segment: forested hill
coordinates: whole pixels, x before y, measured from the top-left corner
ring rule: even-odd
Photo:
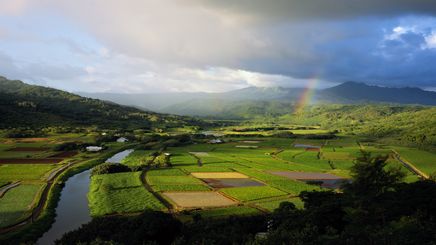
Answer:
[[[401,88],[379,87],[381,86],[368,85],[364,83],[352,82],[347,82],[337,86],[325,89],[319,92],[318,96],[320,100],[329,102],[354,103],[377,102],[382,102],[404,104],[436,105],[436,92],[421,90],[423,89],[408,87]]]
[[[96,126],[108,128],[118,127],[119,128],[144,128],[144,129],[156,127],[179,127],[186,124],[195,125],[201,124],[201,121],[187,117],[145,112],[135,108],[123,106],[110,102],[87,98],[56,89],[39,86],[31,85],[15,80],[9,80],[0,76],[0,128],[6,128],[28,126],[44,127],[45,126]]]

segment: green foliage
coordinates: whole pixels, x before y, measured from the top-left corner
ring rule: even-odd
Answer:
[[[304,207],[304,203],[302,202],[300,198],[286,198],[288,199],[269,200],[260,202],[256,202],[255,205],[262,208],[272,212],[273,211],[278,208],[283,202],[290,202],[294,204],[296,208],[302,209]]]
[[[170,244],[180,232],[182,225],[179,221],[173,218],[171,214],[167,214],[160,212],[147,210],[139,216],[129,217],[103,217],[93,219],[90,223],[83,226],[77,230],[69,232],[63,236],[63,237],[57,244],[69,245],[84,244],[91,244],[97,237],[103,241],[110,241],[122,244],[140,245],[145,244]]]
[[[116,173],[127,172],[131,171],[129,167],[125,165],[121,164],[109,163],[103,163],[97,166],[92,169],[92,175],[107,174]]]

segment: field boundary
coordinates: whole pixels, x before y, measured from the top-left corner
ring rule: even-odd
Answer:
[[[12,183],[11,183],[1,188],[0,189],[0,198],[2,198],[6,193],[8,191],[11,189],[16,187],[20,185],[21,183],[21,181],[17,181]]]
[[[415,166],[411,163],[405,159],[401,157],[401,156],[396,150],[392,149],[391,151],[392,151],[395,158],[397,160],[401,163],[403,164],[403,166],[410,170],[412,172],[421,177],[425,179],[429,179],[429,176],[425,173],[420,170]]]
[[[173,213],[173,205],[170,203],[164,198],[153,190],[146,180],[146,172],[149,170],[146,170],[142,171],[140,176],[140,180],[142,183],[144,188],[148,191],[158,200],[167,208],[169,213]]]

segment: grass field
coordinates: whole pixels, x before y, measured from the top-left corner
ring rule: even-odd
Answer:
[[[43,185],[41,184],[22,184],[17,187],[13,188],[7,192],[0,200],[0,227],[10,225],[16,222],[20,219],[25,217],[30,211],[32,207],[36,202],[36,197],[40,191]]]
[[[429,152],[411,148],[403,147],[396,147],[394,148],[401,156],[401,157],[411,163],[420,170],[427,174],[431,174],[436,173],[436,154],[434,153]]]
[[[59,167],[54,164],[9,164],[5,165],[0,165],[0,181],[16,181],[20,180],[23,181],[27,180],[32,181],[37,180],[41,180],[52,170],[57,167]]]
[[[88,195],[90,209],[92,216],[98,216],[107,214],[139,212],[147,208],[155,210],[161,210],[165,208],[153,195],[145,189],[140,180],[140,172],[130,172],[126,173],[122,173],[99,175],[92,176],[91,180],[90,191]]]

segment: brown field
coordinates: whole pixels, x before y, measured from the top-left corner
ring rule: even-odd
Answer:
[[[37,152],[46,151],[50,149],[51,148],[43,147],[16,147],[14,148],[9,149],[6,151],[19,152]]]
[[[304,150],[309,151],[319,152],[321,150],[318,148],[307,148]]]
[[[66,152],[61,152],[53,155],[49,157],[52,158],[67,158],[72,157],[78,154],[78,152],[76,151],[64,151]]]
[[[196,178],[205,179],[217,179],[221,178],[230,179],[240,179],[247,178],[249,177],[245,175],[237,172],[194,172],[190,174]]]
[[[251,179],[245,178],[240,179],[232,178],[223,178],[219,179],[213,178],[209,178],[207,179],[203,179],[203,181],[207,183],[210,186],[214,188],[218,188],[237,187],[260,186],[263,186],[264,184]]]
[[[47,141],[50,139],[48,138],[15,138],[13,139],[17,142],[28,142],[26,143],[36,142]]]
[[[225,206],[236,205],[237,202],[226,197],[216,192],[208,192],[202,191],[204,192],[167,192],[161,193],[166,197],[173,201],[178,207],[186,208],[207,207],[220,207]]]
[[[258,148],[258,146],[248,145],[237,145],[234,147],[239,148],[244,148],[253,149]]]
[[[189,153],[199,157],[205,156],[209,156],[210,155],[206,152],[189,152]]]
[[[241,143],[256,144],[261,142],[262,141],[252,140],[243,140],[245,141],[240,141]]]
[[[0,164],[49,164],[58,163],[64,160],[65,159],[59,158],[45,158],[41,159],[0,159]]]
[[[272,174],[285,177],[292,179],[299,180],[336,180],[343,179],[343,177],[340,177],[332,174],[315,172],[301,172],[281,171],[270,171]]]

